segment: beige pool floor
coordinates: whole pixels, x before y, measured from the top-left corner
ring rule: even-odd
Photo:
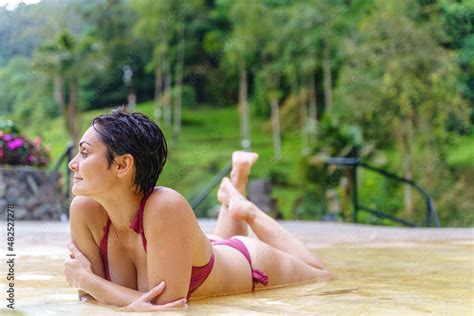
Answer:
[[[335,275],[335,279],[327,283],[315,283],[251,293],[191,301],[186,311],[171,311],[164,314],[201,314],[205,315],[232,314],[246,315],[259,314],[360,315],[474,315],[474,254],[473,229],[415,229],[375,227],[360,225],[307,222],[288,222],[284,225],[296,234],[328,265]],[[1,299],[0,314],[65,315],[77,315],[81,314],[98,315],[116,314],[121,312],[110,308],[77,302],[77,291],[69,287],[63,274],[63,264],[67,251],[65,245],[69,238],[68,223],[16,222],[15,227],[15,311],[6,310],[6,246],[2,246]],[[214,220],[201,220],[200,224],[206,232],[211,232],[215,224]],[[2,236],[2,245],[6,245],[6,238]],[[134,313],[122,313],[130,316]]]

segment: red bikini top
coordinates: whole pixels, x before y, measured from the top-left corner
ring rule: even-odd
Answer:
[[[194,291],[203,283],[211,272],[214,265],[215,257],[213,252],[210,259],[206,265],[198,267],[192,266],[191,278],[187,297],[189,298]],[[147,241],[145,237],[143,225],[143,215],[146,202],[150,195],[154,192],[153,188],[146,193],[141,202],[134,219],[129,227],[142,236],[143,246],[146,253],[147,250]],[[106,226],[103,228],[104,234],[100,244],[100,251],[107,280],[111,281],[110,276],[107,257],[108,234],[111,221],[108,217]]]

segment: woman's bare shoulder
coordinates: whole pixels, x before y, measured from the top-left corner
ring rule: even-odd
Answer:
[[[70,219],[71,225],[84,225],[88,227],[96,238],[102,231],[107,221],[107,214],[104,208],[96,201],[90,198],[82,196],[75,196],[71,203],[70,210]]]
[[[70,208],[70,212],[77,216],[81,218],[99,217],[103,217],[106,213],[105,209],[103,208],[101,204],[94,200],[90,198],[82,196],[75,196],[72,201]]]
[[[173,214],[174,216],[179,213],[183,215],[194,215],[194,214],[189,204],[185,198],[177,191],[167,187],[156,187],[154,191],[149,198],[146,204],[145,209],[145,218],[147,215],[155,216],[159,216],[165,219],[169,215]]]
[[[182,196],[182,194],[172,188],[160,186],[161,187],[156,187],[154,191],[151,195],[149,199],[154,202],[160,203],[161,205],[169,203],[187,203],[186,199]]]

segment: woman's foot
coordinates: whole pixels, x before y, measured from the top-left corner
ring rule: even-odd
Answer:
[[[236,220],[240,220],[250,224],[252,222],[255,215],[255,205],[245,198],[235,187],[229,179],[230,178],[225,177],[222,181],[218,193],[218,200],[223,204],[228,206],[228,210],[232,218]]]
[[[241,151],[235,151],[232,155],[232,167],[231,176],[232,182],[236,187],[239,192],[244,193],[251,167],[256,162],[259,157],[257,153]]]

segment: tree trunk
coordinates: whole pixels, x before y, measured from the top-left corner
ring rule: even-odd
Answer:
[[[183,72],[185,52],[185,35],[184,22],[183,20],[179,28],[179,41],[177,61],[176,70],[176,80],[175,85],[177,90],[176,93],[176,97],[174,101],[174,114],[173,137],[176,141],[181,131],[181,119],[182,97],[182,86]]]
[[[79,125],[80,121],[77,108],[78,104],[78,88],[79,90],[78,81],[78,77],[73,77],[71,81],[70,87],[69,96],[67,107],[65,115],[66,115],[66,128],[68,132],[69,136],[74,142],[77,147],[80,137],[80,129]]]
[[[171,100],[171,72],[170,59],[168,51],[168,44],[164,42],[164,48],[165,46],[163,57],[163,61],[164,61],[163,65],[165,73],[165,78],[163,96],[163,104],[165,124],[167,126],[171,126],[171,108],[170,104]]]
[[[331,67],[331,63],[330,50],[331,50],[329,37],[327,35],[324,40],[323,55],[323,72],[324,84],[325,104],[325,108],[326,112],[329,112],[332,106],[332,88]]]
[[[295,96],[296,97],[298,97],[298,78],[296,72],[291,72],[292,74],[290,82],[291,90],[291,94]]]
[[[271,93],[271,105],[272,127],[272,131],[274,150],[274,156],[276,160],[281,160],[282,157],[281,142],[280,119],[279,114],[279,107],[278,96],[276,91],[275,91]]]
[[[56,73],[54,77],[53,84],[54,82],[54,88],[53,92],[54,98],[55,101],[58,106],[59,112],[64,115],[65,107],[65,103],[63,82],[63,78],[61,74],[57,73]]]
[[[343,195],[342,204],[342,213],[344,220],[350,221],[348,220],[352,218],[352,216],[351,215],[353,211],[354,205],[352,205],[351,192],[351,187],[356,183],[353,183],[352,174],[350,168],[345,168],[343,172],[344,172],[344,177],[342,181],[342,191]]]
[[[404,178],[411,180],[413,179],[412,152],[412,147],[411,143],[412,139],[413,123],[413,118],[411,114],[407,118],[405,129],[403,141],[404,153]],[[405,213],[408,219],[412,219],[413,215],[413,206],[412,189],[410,185],[406,184],[404,188],[404,203]]]
[[[249,111],[247,99],[248,98],[247,75],[246,66],[243,57],[241,57],[240,64],[239,97],[239,104],[240,120],[241,140],[241,144],[243,148],[250,148],[250,124]]]
[[[130,78],[129,76],[128,81],[126,84],[128,87],[128,92],[126,110],[130,112],[134,112],[136,110],[136,106],[137,100],[133,85],[133,70],[129,65],[127,72],[129,71],[130,73]]]
[[[308,118],[307,95],[307,91],[304,87],[300,92],[299,102],[300,106],[300,116],[302,136],[302,154],[305,155],[309,154],[308,131]]]
[[[154,116],[156,121],[158,121],[161,119],[163,112],[162,104],[160,98],[162,94],[163,82],[162,71],[161,56],[159,56],[156,68],[155,75],[154,97],[155,107]]]
[[[310,131],[311,135],[310,142],[312,144],[316,144],[317,140],[317,108],[316,89],[315,85],[314,74],[311,74],[309,80],[309,107]]]
[[[130,87],[127,100],[128,100],[127,109],[132,112],[134,112],[136,108],[137,98],[136,100],[136,95],[132,87]]]

